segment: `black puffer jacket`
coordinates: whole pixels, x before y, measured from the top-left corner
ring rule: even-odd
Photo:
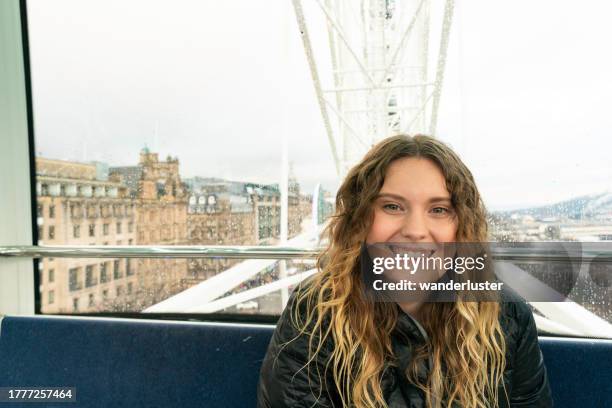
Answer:
[[[281,350],[281,344],[292,339],[298,334],[291,322],[289,313],[293,309],[298,287],[292,294],[286,307],[279,320],[269,346],[261,369],[257,396],[259,408],[270,407],[275,408],[288,407],[292,408],[307,407],[342,407],[338,394],[331,375],[324,377],[325,363],[333,348],[332,340],[327,340],[321,351],[311,365],[302,369],[308,359],[308,338],[302,335]],[[499,407],[552,407],[551,393],[541,352],[538,344],[536,328],[531,310],[524,302],[502,303],[500,321],[506,337],[506,368],[504,374],[504,379],[509,401],[500,387]],[[413,348],[426,342],[425,333],[417,322],[401,310],[398,305],[399,319],[392,335],[392,343],[397,366],[390,366],[384,371],[381,381],[384,398],[390,408],[410,408],[425,407],[424,394],[401,374],[410,362]],[[325,383],[320,385],[317,373],[317,366]],[[422,375],[426,376],[428,367],[423,367]],[[301,287],[305,286],[312,279],[306,279]]]

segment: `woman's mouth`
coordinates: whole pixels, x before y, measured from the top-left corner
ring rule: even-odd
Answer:
[[[386,244],[389,249],[396,255],[407,255],[410,257],[416,257],[423,256],[430,257],[436,252],[437,248],[433,248],[434,244],[411,245],[405,244]]]

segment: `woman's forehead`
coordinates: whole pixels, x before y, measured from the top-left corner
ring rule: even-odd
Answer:
[[[436,164],[431,160],[424,158],[402,158],[391,163],[387,170],[384,183],[380,193],[389,193],[403,195],[402,193],[413,195],[418,192],[421,195],[433,195],[451,197],[446,187],[446,181],[444,175]]]

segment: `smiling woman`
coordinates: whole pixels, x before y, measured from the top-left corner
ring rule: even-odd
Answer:
[[[366,295],[359,268],[362,243],[407,243],[484,242],[487,238],[485,209],[471,173],[459,158],[448,146],[431,137],[399,135],[385,139],[371,149],[359,163],[350,170],[337,193],[336,212],[328,226],[329,245],[318,260],[319,273],[303,282],[293,293],[278,323],[261,370],[258,403],[260,407],[325,406],[386,407],[426,406],[431,407],[500,407],[514,405],[547,407],[553,404],[532,313],[526,304],[514,298],[512,302],[413,302],[409,303],[377,302]]]
[[[416,156],[397,159],[388,168],[383,186],[374,205],[374,221],[366,239],[366,243],[385,242],[401,242],[407,239],[413,242],[453,242],[457,233],[458,221],[443,175],[439,167],[430,159]]]

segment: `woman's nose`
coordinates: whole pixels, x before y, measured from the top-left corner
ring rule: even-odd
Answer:
[[[426,221],[422,215],[412,213],[405,216],[403,222],[401,229],[401,233],[402,237],[411,241],[420,241],[425,240],[428,236],[428,232],[427,225]]]

